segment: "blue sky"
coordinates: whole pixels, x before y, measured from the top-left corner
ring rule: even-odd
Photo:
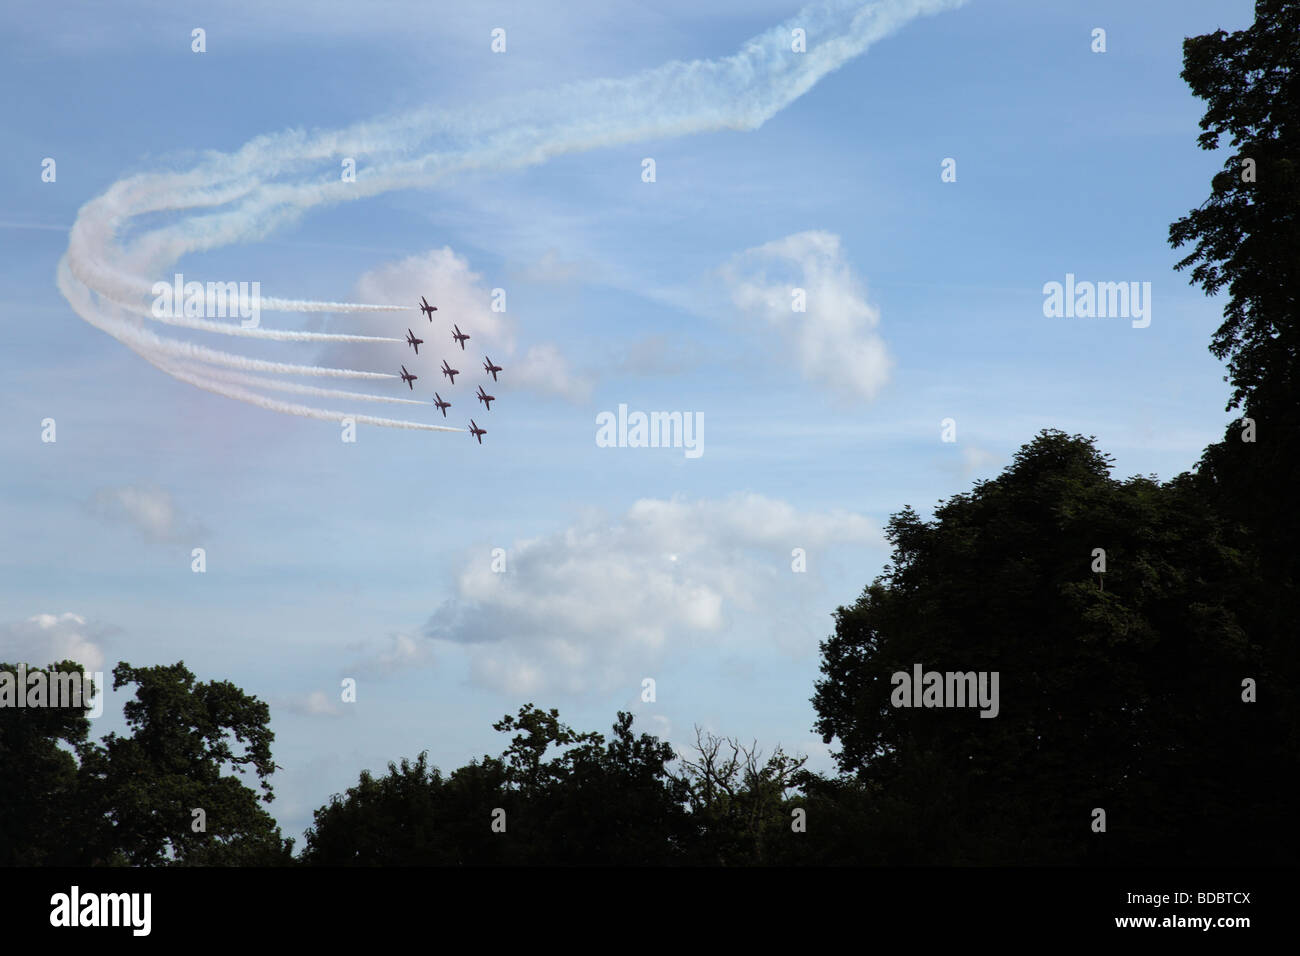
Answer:
[[[580,728],[607,730],[617,709],[633,709],[639,727],[685,746],[695,725],[809,754],[812,767],[831,769],[808,702],[834,606],[852,601],[889,557],[879,529],[907,503],[921,510],[997,471],[1043,426],[1096,435],[1121,476],[1185,471],[1227,420],[1222,369],[1205,348],[1222,309],[1172,271],[1167,224],[1201,202],[1221,158],[1195,149],[1200,106],[1180,79],[1182,37],[1249,24],[1248,1],[1057,4],[980,0],[905,22],[750,129],[722,128],[577,148],[524,167],[496,160],[439,182],[311,208],[264,234],[185,254],[147,279],[258,280],[267,296],[407,305],[424,292],[440,313],[263,313],[264,327],[401,336],[409,325],[428,340],[417,359],[402,345],[260,342],[158,327],[159,334],[270,360],[420,374],[413,393],[394,380],[310,384],[429,401],[435,388],[454,402],[447,424],[464,426],[485,346],[504,368],[492,410],[471,413],[490,430],[481,448],[465,435],[360,426],[356,443],[342,443],[338,424],[277,413],[182,383],[80,317],[55,283],[79,209],[127,176],[205,169],[258,135],[330,130],[431,108],[454,118],[422,147],[473,152],[482,129],[518,129],[521,154],[535,126],[609,119],[589,81],[634,77],[673,61],[720,60],[801,13],[797,3],[574,3],[547,10],[484,2],[468,12],[415,4],[232,3],[196,14],[165,3],[6,5],[0,17],[4,129],[0,280],[3,493],[0,504],[0,657],[76,654],[94,669],[184,661],[203,679],[227,679],[271,702],[277,762],[275,816],[296,837],[317,807],[367,769],[425,749],[446,770],[504,746],[489,724],[531,700]],[[1069,273],[1082,280],[1151,282],[1153,320],[1044,318],[1042,286]],[[596,447],[595,417],[620,406],[703,415],[703,455],[688,460],[681,449]],[[730,109],[748,92],[630,103],[627,117]],[[123,243],[156,228],[193,229],[184,212],[147,214],[123,229]],[[433,406],[354,405],[352,411],[441,424]],[[459,364],[445,330],[453,320],[474,337]],[[340,162],[333,156],[285,181],[321,182]],[[120,727],[120,695],[111,695],[95,735]],[[435,380],[443,356],[465,372],[452,389]],[[340,679],[357,678],[358,702],[339,702]],[[806,314],[787,307],[794,286],[809,290]],[[191,548],[206,548],[207,573],[191,573]],[[206,29],[207,52],[191,53],[192,28]],[[1090,51],[1093,28],[1107,30],[1107,52]],[[281,170],[257,164],[250,175],[279,183]],[[940,182],[944,158],[957,160],[957,182]],[[808,572],[791,571],[791,549],[804,548]],[[492,548],[506,549],[506,573],[491,571]],[[494,288],[507,290],[507,312],[490,311]],[[506,52],[490,50],[492,28],[506,29]],[[940,421],[952,417],[958,441],[941,442]],[[57,181],[41,181],[43,158],[56,159]],[[41,442],[43,419],[56,420],[57,442]],[[657,701],[641,701],[643,678],[656,679]],[[337,410],[348,403],[273,394]]]

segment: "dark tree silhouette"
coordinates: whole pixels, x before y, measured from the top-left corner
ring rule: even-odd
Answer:
[[[1089,439],[1046,430],[1021,450],[1002,475],[942,504],[928,523],[907,508],[889,522],[893,562],[852,607],[837,610],[835,634],[823,644],[822,678],[813,698],[823,739],[839,741],[838,766],[878,799],[874,825],[888,862],[977,863],[1183,862],[1257,859],[1277,852],[1268,825],[1277,822],[1275,795],[1256,792],[1248,775],[1259,769],[1247,752],[1255,714],[1241,699],[1241,679],[1255,670],[1259,654],[1224,600],[1241,573],[1241,556],[1225,542],[1225,531],[1185,476],[1162,486],[1150,478],[1112,479],[1108,460]],[[1000,673],[1000,713],[988,720],[970,708],[905,709],[893,706],[891,674],[911,671],[916,663],[928,670]],[[1092,809],[1107,812],[1107,835],[1090,831]],[[1105,575],[1092,573],[1095,548],[1105,550]]]
[[[495,730],[515,734],[503,755],[474,761],[445,778],[421,756],[413,763],[389,764],[389,774],[377,781],[364,771],[358,784],[316,811],[314,825],[306,834],[305,862],[316,865],[493,864],[666,864],[685,860],[690,833],[682,784],[669,774],[666,764],[675,758],[671,747],[649,735],[633,736],[631,713],[619,712],[610,740],[598,733],[578,733],[560,721],[556,710],[544,711],[529,704],[493,725]],[[493,830],[494,817],[505,829]]]
[[[88,744],[82,751],[82,796],[88,806],[102,809],[96,834],[98,856],[115,856],[132,865],[268,865],[289,862],[293,841],[284,842],[273,819],[258,803],[274,799],[269,778],[274,771],[268,706],[227,681],[198,682],[182,661],[170,666],[135,667],[123,661],[114,668],[114,690],[135,683],[135,698],[122,708],[132,733],[124,738],[110,732],[100,745]],[[261,797],[228,771],[244,774],[250,767],[259,781]],[[195,833],[195,809],[203,811],[203,829]]]
[[[114,688],[136,684],[135,698],[123,708],[131,732],[127,737],[109,733],[100,744],[87,741],[89,697],[82,708],[0,708],[0,862],[30,865],[269,865],[290,863],[293,840],[282,841],[278,827],[260,803],[272,800],[269,713],[265,704],[226,681],[197,684],[184,665],[136,668],[123,661],[114,670]],[[227,770],[241,771],[251,766],[261,783],[261,797]],[[50,669],[81,672],[80,665],[64,662]],[[202,827],[196,828],[195,809],[204,812]]]
[[[86,708],[0,706],[0,866],[73,865],[83,861],[87,836],[87,822],[80,811],[78,791],[78,764],[74,754],[85,745],[90,726],[85,710],[90,706],[87,698]],[[27,673],[76,675],[78,680],[85,676],[80,664],[65,660],[45,668],[27,667]],[[0,671],[18,677],[18,666],[0,662]],[[92,682],[87,678],[82,692],[93,690]]]
[[[1229,406],[1258,410],[1270,405],[1270,418],[1295,423],[1300,333],[1296,320],[1300,298],[1300,73],[1300,5],[1291,0],[1256,0],[1256,19],[1248,29],[1230,34],[1222,31],[1185,40],[1183,78],[1197,97],[1207,102],[1198,142],[1202,149],[1216,150],[1225,136],[1233,151],[1213,180],[1211,196],[1199,207],[1170,226],[1169,241],[1175,248],[1194,241],[1196,247],[1176,265],[1179,270],[1192,266],[1191,280],[1210,295],[1228,288],[1225,320],[1212,339],[1211,350],[1226,361],[1233,390]]]
[[[1287,791],[1290,773],[1300,762],[1300,661],[1295,634],[1300,510],[1293,491],[1300,468],[1300,4],[1286,0],[1257,0],[1255,21],[1249,28],[1229,34],[1222,31],[1185,40],[1183,78],[1206,106],[1199,143],[1203,149],[1216,149],[1225,137],[1232,149],[1202,206],[1170,226],[1172,246],[1195,243],[1178,268],[1194,266],[1190,279],[1210,295],[1226,290],[1225,320],[1210,344],[1215,355],[1227,360],[1232,393],[1228,408],[1240,409],[1243,416],[1228,427],[1223,440],[1207,447],[1195,474],[1201,493],[1232,530],[1231,544],[1242,552],[1246,568],[1227,597],[1239,621],[1261,650],[1250,676],[1260,685],[1253,729],[1240,743],[1261,757],[1249,784],[1252,792],[1278,796]],[[1294,821],[1277,821],[1277,841],[1295,847],[1298,838]]]

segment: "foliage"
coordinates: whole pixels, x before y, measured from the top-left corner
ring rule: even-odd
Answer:
[[[7,863],[61,865],[270,865],[290,862],[293,841],[282,840],[277,825],[261,804],[274,798],[269,778],[273,771],[268,706],[226,681],[199,683],[183,664],[137,668],[124,661],[114,669],[114,689],[136,684],[135,698],[123,707],[130,735],[107,734],[99,744],[87,740],[89,724],[84,708],[0,708],[0,778],[3,782],[3,833],[0,859]],[[227,770],[242,773],[250,767],[259,779],[261,796]],[[204,828],[195,833],[195,808],[204,811]],[[54,668],[81,671],[80,666],[66,661]]]
[[[1247,790],[1241,776],[1259,769],[1242,748],[1254,714],[1241,700],[1241,678],[1256,672],[1260,650],[1241,627],[1228,599],[1243,570],[1242,557],[1187,477],[1164,485],[1140,476],[1120,482],[1109,476],[1109,460],[1086,438],[1046,430],[1021,450],[1002,475],[942,504],[928,523],[907,508],[889,522],[894,561],[852,607],[837,610],[835,634],[823,644],[822,674],[813,701],[823,739],[839,741],[839,769],[879,796],[881,839],[899,845],[899,861],[945,863],[1076,863],[1103,859],[1141,863],[1244,858],[1275,852],[1264,817],[1276,801],[1262,793],[1248,816],[1233,807]],[[926,670],[999,673],[1000,713],[988,720],[970,708],[898,708],[891,703],[893,673],[911,673],[916,663]],[[1093,807],[1107,809],[1109,840],[1098,840],[1088,827]],[[1105,549],[1106,573],[1092,574],[1093,549]]]

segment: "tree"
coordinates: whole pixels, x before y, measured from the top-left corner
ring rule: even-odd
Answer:
[[[533,793],[522,808],[532,816],[530,863],[660,865],[685,861],[690,831],[682,787],[666,767],[675,757],[672,746],[649,734],[632,735],[632,713],[619,711],[609,741],[599,734],[586,734],[575,740],[576,746],[557,756],[546,789]]]
[[[359,782],[344,795],[334,794],[328,804],[314,811],[315,824],[306,832],[304,859],[316,865],[404,866],[451,861],[451,842],[439,833],[443,792],[446,784],[437,768],[427,765],[427,752],[422,752],[413,763],[403,758],[399,765],[389,762],[387,775],[376,780],[366,769],[361,772]]]
[[[444,778],[420,756],[415,763],[388,764],[389,775],[377,781],[364,771],[358,784],[316,811],[314,826],[307,832],[304,861],[312,865],[619,864],[636,865],[670,863],[683,859],[689,831],[682,789],[665,767],[674,757],[671,746],[650,735],[633,736],[631,713],[619,712],[610,741],[597,732],[579,733],[560,721],[557,710],[544,711],[529,703],[493,725],[496,731],[515,734],[501,756],[472,761]],[[497,811],[504,811],[504,831],[491,828]]]
[[[135,700],[127,702],[123,710],[132,733],[124,737],[109,733],[98,744],[88,740],[93,684],[79,664],[66,660],[46,668],[27,667],[27,673],[75,675],[84,680],[81,706],[0,707],[0,865],[261,865],[290,863],[293,841],[283,841],[273,820],[260,804],[272,800],[269,713],[265,704],[226,681],[198,684],[182,662],[169,667],[136,668],[123,661],[114,669],[114,688],[137,684]],[[240,772],[251,766],[261,781],[262,797],[225,770]],[[203,827],[196,827],[195,809],[203,810]],[[16,673],[15,665],[0,664],[0,672]]]
[[[1240,679],[1259,664],[1259,648],[1246,636],[1226,600],[1242,572],[1241,556],[1189,477],[1162,484],[1140,476],[1121,482],[1109,477],[1110,461],[1086,438],[1046,430],[1020,450],[1003,474],[941,504],[928,523],[907,508],[889,521],[892,562],[852,607],[837,609],[835,634],[822,644],[822,674],[813,699],[823,740],[838,741],[837,765],[877,800],[876,826],[889,862],[969,863],[1212,862],[1272,859],[1295,852],[1275,840],[1281,810],[1274,794],[1258,792],[1250,780],[1268,766],[1247,747],[1255,716],[1240,700]],[[893,705],[894,673],[911,674],[916,663],[926,670],[999,674],[1000,710],[989,720],[968,707],[902,708]],[[1091,811],[1106,808],[1109,834],[1100,840],[1089,828]],[[1096,547],[1105,549],[1105,575],[1092,573]]]
[[[80,664],[67,660],[46,667],[26,667],[27,676],[37,673],[53,678],[57,674],[73,675],[82,682],[85,707],[53,706],[28,707],[0,706],[0,866],[73,865],[83,862],[87,827],[79,807],[76,752],[85,745],[90,725],[86,714],[94,687]],[[18,666],[0,662],[0,672],[18,676]]]
[[[1248,29],[1230,34],[1222,31],[1185,40],[1183,78],[1197,97],[1208,102],[1198,141],[1202,149],[1215,150],[1226,135],[1233,150],[1212,182],[1212,193],[1203,205],[1169,226],[1169,242],[1176,248],[1193,241],[1196,247],[1175,266],[1181,270],[1194,265],[1190,279],[1209,295],[1229,289],[1224,322],[1213,337],[1211,351],[1228,362],[1228,380],[1234,385],[1229,409],[1243,406],[1295,427],[1300,348],[1300,174],[1300,6],[1292,0],[1256,0],[1256,19]]]
[[[792,835],[789,793],[808,758],[787,756],[779,745],[765,762],[756,742],[748,746],[733,738],[719,737],[695,727],[694,757],[681,757],[682,770],[674,775],[685,795],[694,830],[694,862],[716,865],[760,865],[785,860],[792,853],[787,837]]]
[[[1229,34],[1221,31],[1185,40],[1183,78],[1206,105],[1198,144],[1209,151],[1227,137],[1231,150],[1203,205],[1169,226],[1172,246],[1196,243],[1177,268],[1194,267],[1190,279],[1210,295],[1226,290],[1225,320],[1212,339],[1211,352],[1227,361],[1232,390],[1228,407],[1244,414],[1228,427],[1223,440],[1206,448],[1194,476],[1200,492],[1231,530],[1231,543],[1244,554],[1245,569],[1228,596],[1235,615],[1261,651],[1248,675],[1260,688],[1248,745],[1273,761],[1272,771],[1260,766],[1255,786],[1263,791],[1285,786],[1281,769],[1300,764],[1300,656],[1294,636],[1295,609],[1300,602],[1296,541],[1300,536],[1300,510],[1294,503],[1294,481],[1300,469],[1300,157],[1300,5],[1286,0],[1257,0],[1255,20],[1249,28]],[[1296,826],[1290,823],[1281,842],[1295,844]]]
[[[109,733],[100,745],[90,744],[82,749],[80,793],[97,820],[93,855],[104,860],[116,858],[131,865],[263,865],[288,863],[293,841],[283,841],[273,819],[259,804],[274,799],[269,778],[274,770],[270,747],[273,740],[267,705],[226,681],[198,682],[182,661],[174,665],[137,668],[123,661],[114,668],[114,690],[135,683],[135,700],[125,703],[124,714],[132,733],[124,737]],[[227,770],[241,774],[252,768],[263,792],[260,796]],[[195,833],[195,810],[203,810],[204,828]]]

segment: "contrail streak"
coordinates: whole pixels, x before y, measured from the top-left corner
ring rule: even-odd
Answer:
[[[285,341],[372,343],[386,343],[401,344],[405,342],[404,338],[337,333],[322,333],[294,330],[270,329],[259,326],[251,327],[171,314],[158,313],[134,300],[122,300],[101,292],[101,296],[132,313],[166,325],[239,337],[258,338],[266,340]]]
[[[237,399],[268,410],[338,423],[351,418],[355,423],[416,430],[450,432],[466,432],[462,428],[383,418],[346,412],[339,412],[307,406],[276,401],[238,387],[217,382],[202,376],[194,375],[175,366],[162,365],[158,366],[174,377],[216,394]]]
[[[330,389],[250,375],[202,366],[189,366],[188,370],[215,380],[247,385],[264,389],[321,397],[430,407],[431,402],[407,398],[360,393],[339,389]]]
[[[59,287],[81,316],[182,381],[271,410],[332,421],[345,417],[387,427],[456,431],[461,429],[353,415],[275,401],[187,366],[186,362],[254,372],[350,378],[393,379],[391,374],[268,362],[157,336],[120,312],[137,314],[154,281],[184,256],[263,238],[318,206],[373,197],[391,190],[434,187],[463,172],[527,167],[566,153],[709,131],[754,130],[833,71],[914,19],[962,6],[965,0],[824,0],[746,42],[736,54],[712,60],[676,61],[623,78],[587,81],[465,110],[423,110],[364,122],[343,130],[308,133],[299,129],[256,137],[232,154],[214,154],[189,171],[143,174],[125,178],[83,206],[69,234],[69,244],[56,276]],[[167,322],[204,332],[289,341],[403,341],[398,339],[259,329],[189,319]],[[269,297],[259,299],[263,311],[322,312],[412,311],[411,307]],[[119,242],[130,220],[147,213],[175,213],[175,220]],[[357,159],[356,181],[344,182],[338,174],[340,156]],[[793,51],[794,30],[804,30],[806,52]]]
[[[249,371],[323,377],[382,380],[399,378],[397,374],[302,365],[268,361],[220,351],[183,341],[161,338],[151,331],[112,313],[92,301],[88,290],[75,282],[68,269],[66,261],[60,261],[57,277],[57,285],[76,311],[87,321],[147,358],[151,355],[185,359]]]

